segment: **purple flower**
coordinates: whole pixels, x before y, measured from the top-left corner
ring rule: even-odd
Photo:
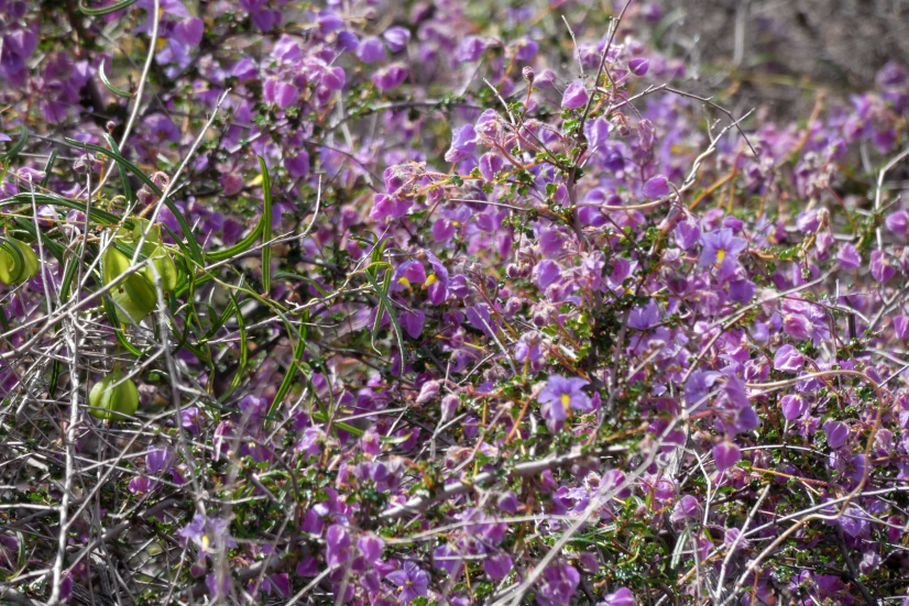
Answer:
[[[853,538],[857,538],[868,534],[869,526],[866,515],[859,508],[850,506],[845,512],[843,516],[839,518],[838,523],[846,534]]]
[[[280,24],[282,15],[281,11],[276,9],[272,10],[268,10],[261,5],[266,4],[258,0],[241,0],[239,5],[248,11],[250,18],[253,23],[260,31],[265,32],[269,31]],[[336,15],[327,15],[319,18],[320,31],[332,31],[341,27],[343,23]]]
[[[192,17],[181,21],[174,26],[172,36],[172,40],[178,41],[184,45],[189,46],[198,46],[202,41],[204,30],[204,24],[202,20],[196,17]]]
[[[897,270],[891,264],[888,259],[886,253],[880,250],[876,250],[871,253],[871,261],[870,266],[872,277],[883,285],[893,278]]]
[[[629,59],[628,66],[631,72],[637,76],[644,76],[647,72],[649,68],[649,61],[644,58],[637,57],[630,60]]]
[[[722,228],[702,235],[701,242],[703,247],[699,259],[699,265],[703,268],[718,266],[722,275],[732,273],[737,265],[737,256],[746,248],[747,243],[744,239],[734,236],[732,230],[728,228]]]
[[[245,184],[241,176],[233,173],[223,173],[219,178],[219,182],[222,189],[222,194],[226,196],[233,196],[242,191]]]
[[[359,41],[358,36],[350,30],[345,30],[338,33],[337,38],[337,42],[338,48],[348,52],[354,52],[358,49]]]
[[[647,330],[657,325],[660,321],[659,308],[655,300],[651,299],[646,306],[633,308],[629,313],[628,322],[628,326],[640,330]]]
[[[435,399],[439,394],[441,385],[440,381],[436,380],[424,382],[421,388],[418,396],[416,400],[416,405],[423,405]]]
[[[888,215],[885,220],[886,227],[892,232],[899,235],[905,235],[909,229],[909,213],[904,210],[899,210]]]
[[[780,399],[780,403],[784,418],[789,421],[792,421],[804,415],[808,408],[808,403],[800,395],[794,394],[786,394]]]
[[[478,330],[490,338],[493,338],[496,331],[496,325],[486,304],[476,304],[465,309],[465,315],[470,325]]]
[[[200,412],[198,407],[193,406],[182,409],[180,412],[180,417],[181,427],[193,435],[197,435],[200,431],[201,417]]]
[[[558,230],[552,229],[547,229],[540,232],[538,241],[541,251],[545,257],[554,258],[559,256],[563,249],[564,238]]]
[[[489,151],[481,156],[479,162],[479,170],[486,181],[493,181],[497,173],[501,170],[504,165],[504,160],[498,155]]]
[[[357,544],[358,550],[366,562],[371,565],[381,559],[382,554],[384,547],[384,541],[379,537],[373,534],[368,534],[359,538]]]
[[[811,322],[806,316],[796,313],[788,313],[783,316],[783,330],[785,334],[797,340],[802,340],[808,338],[811,333]]]
[[[218,517],[209,517],[196,512],[191,522],[179,530],[177,534],[185,541],[191,541],[198,547],[200,559],[212,553],[225,548],[233,547],[237,544],[230,537],[228,520]]]
[[[346,528],[338,524],[334,524],[328,528],[326,535],[326,563],[329,568],[334,568],[344,565],[348,560],[350,556],[349,550],[351,543],[350,535]]]
[[[547,259],[539,263],[535,268],[535,272],[537,279],[537,284],[540,289],[544,290],[550,285],[558,280],[561,275],[561,271],[559,265],[554,261]]]
[[[582,80],[576,80],[567,86],[563,94],[561,105],[562,109],[576,109],[585,106],[588,102],[589,97],[584,84]]]
[[[398,597],[403,603],[408,603],[418,597],[427,596],[430,577],[428,573],[421,569],[413,561],[405,561],[401,569],[397,569],[386,575],[386,579],[397,586]]]
[[[344,27],[344,23],[343,18],[333,12],[326,11],[320,14],[317,21],[319,27],[319,31],[324,34],[330,33],[338,30]],[[250,2],[253,0],[245,0],[245,2]]]
[[[694,496],[686,494],[681,497],[674,507],[669,520],[674,523],[697,518],[700,514],[700,507],[698,501]]]
[[[727,528],[724,533],[724,545],[731,549],[734,545],[736,551],[748,548],[750,544],[748,540],[744,538],[740,538],[741,534],[741,529],[733,527],[731,528]]]
[[[310,158],[308,153],[304,150],[300,150],[297,154],[285,157],[284,161],[284,165],[287,170],[289,176],[299,179],[303,179],[307,177],[309,173],[310,163]]]
[[[566,564],[554,564],[546,568],[543,572],[541,581],[536,598],[538,606],[562,606],[568,604],[574,595],[580,580],[579,572],[573,566]]]
[[[516,344],[514,349],[516,361],[523,363],[529,363],[531,369],[536,370],[540,368],[542,364],[542,359],[541,340],[538,334],[533,332],[524,333]]]
[[[404,331],[410,338],[415,339],[419,338],[421,336],[425,319],[425,313],[418,310],[413,310],[402,313],[399,317],[399,320]]]
[[[463,559],[457,551],[449,544],[443,544],[433,550],[433,562],[436,568],[443,570],[449,575],[451,575],[459,572],[463,566]]]
[[[834,450],[840,448],[845,444],[849,434],[849,429],[845,424],[839,421],[828,420],[823,426],[826,436],[828,445]]]
[[[775,369],[785,372],[796,372],[800,370],[804,363],[804,358],[792,344],[785,344],[775,351],[773,365]]]
[[[712,450],[716,466],[719,471],[723,471],[735,465],[741,458],[741,449],[735,444],[728,441],[724,441],[714,446]]]
[[[645,182],[642,189],[644,195],[649,198],[660,198],[668,195],[671,190],[667,178],[662,175],[656,175]]]
[[[144,494],[151,490],[155,486],[155,482],[143,474],[130,479],[128,486],[128,490],[134,494]]]
[[[179,141],[181,136],[180,129],[166,116],[158,112],[147,117],[144,122],[143,126],[150,137],[154,140],[159,142],[170,141]]]
[[[467,124],[455,130],[452,135],[452,142],[450,147],[444,157],[447,162],[456,163],[473,156],[476,148],[477,137],[473,125]]]
[[[475,36],[467,36],[460,44],[455,53],[455,60],[463,63],[475,61],[479,59],[486,48],[486,43],[481,37]]]
[[[515,59],[519,61],[531,61],[536,55],[539,48],[537,43],[529,38],[523,37],[509,46],[513,50]]]
[[[266,100],[276,105],[283,110],[290,106],[297,100],[299,93],[298,89],[292,84],[282,81],[278,81],[274,79],[270,79],[265,82],[263,92]]]
[[[230,594],[231,586],[231,579],[228,569],[221,568],[205,576],[205,584],[210,596],[214,598],[222,598]]]
[[[500,554],[488,557],[484,561],[483,566],[484,570],[491,580],[495,581],[499,581],[509,574],[513,566],[511,558],[506,554]]]
[[[558,375],[551,375],[537,399],[543,407],[543,415],[559,423],[569,415],[569,409],[574,409],[583,412],[587,412],[593,409],[591,398],[581,390],[590,382],[580,378],[568,378]]]
[[[422,287],[426,289],[428,301],[434,305],[441,305],[448,296],[448,270],[435,255],[427,251],[426,255],[429,259],[429,264],[433,270],[426,277]]]
[[[675,243],[683,250],[688,250],[700,239],[701,235],[700,229],[694,221],[682,221],[677,224],[674,230]]]
[[[414,284],[421,284],[425,283],[427,276],[423,264],[418,261],[412,260],[407,260],[397,267],[394,275],[392,288],[394,292],[412,289]]]
[[[837,256],[837,260],[840,268],[845,269],[855,269],[861,266],[861,256],[853,245],[848,243],[846,243],[841,246]]]
[[[166,471],[170,466],[172,459],[172,452],[166,448],[151,448],[146,455],[145,460],[147,471],[151,474],[158,474],[159,472]]]
[[[378,62],[384,60],[386,57],[385,47],[380,39],[376,37],[367,37],[360,41],[356,53],[357,57],[362,61],[369,64]]]
[[[697,370],[692,373],[685,385],[684,389],[685,401],[688,406],[692,406],[705,398],[715,383],[722,378],[721,373],[714,371],[709,371]]]
[[[748,303],[753,298],[755,290],[755,284],[749,280],[745,279],[739,280],[731,280],[728,284],[729,292],[729,296],[732,301],[743,303]]]
[[[400,63],[393,63],[377,71],[372,77],[372,82],[381,92],[385,92],[394,88],[402,84],[407,77],[408,73],[407,67]]]
[[[603,601],[596,604],[596,606],[635,606],[635,602],[633,594],[628,588],[622,587],[616,591],[605,596]]]
[[[610,123],[606,120],[598,117],[597,119],[587,121],[584,126],[584,133],[588,143],[589,150],[592,152],[605,146],[608,140],[612,127]]]
[[[899,314],[892,317],[892,323],[896,337],[902,340],[909,339],[909,316]]]
[[[392,53],[403,51],[410,39],[410,31],[400,26],[392,26],[383,33],[383,37]]]
[[[511,491],[507,491],[498,496],[497,503],[497,507],[502,511],[509,514],[513,514],[517,512],[519,507],[519,502],[515,493]]]

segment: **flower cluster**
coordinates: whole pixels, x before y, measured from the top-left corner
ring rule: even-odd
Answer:
[[[0,1],[0,142],[3,167],[0,194],[4,283],[0,292],[0,497],[0,598],[79,603],[87,595],[121,595],[139,602],[285,603],[414,604],[643,604],[900,603],[909,573],[904,537],[909,519],[909,305],[909,210],[899,191],[909,144],[909,70],[894,62],[883,67],[872,89],[850,98],[823,98],[805,123],[785,124],[730,113],[683,88],[690,68],[655,34],[678,25],[658,2],[552,1],[544,3],[367,0],[300,2],[292,0],[83,2],[64,11],[51,1]],[[113,374],[127,376],[139,397],[117,417],[90,414],[89,392]]]

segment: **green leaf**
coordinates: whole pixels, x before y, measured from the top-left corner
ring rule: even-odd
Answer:
[[[106,88],[109,90],[115,95],[122,97],[131,97],[132,93],[116,86],[111,83],[105,71],[105,62],[103,59],[100,63],[98,70],[99,77]]]
[[[58,153],[56,149],[52,149],[50,153],[43,169],[45,176],[39,183],[40,187],[45,187],[49,180],[55,163],[58,156]]]
[[[115,332],[116,339],[121,346],[137,358],[141,358],[151,351],[145,352],[135,346],[128,340],[120,322],[115,305],[109,296],[105,296],[103,303],[104,309],[109,321]]]
[[[302,324],[297,334],[297,339],[295,344],[291,361],[272,402],[269,409],[268,416],[272,416],[289,391],[293,384],[298,369],[298,365],[304,355],[307,341],[305,325]],[[290,328],[288,325],[289,335],[290,335]]]
[[[7,198],[0,200],[0,207],[16,204],[26,204],[30,206],[33,199],[36,204],[43,204],[62,207],[83,212],[88,211],[89,218],[99,223],[111,225],[118,223],[119,219],[116,215],[93,207],[87,209],[87,203],[69,199],[50,194],[25,192],[27,193],[19,193]]]
[[[405,365],[403,340],[401,328],[393,308],[393,304],[388,296],[393,271],[388,267],[385,273],[381,285],[374,275],[367,271],[366,276],[370,283],[380,302],[376,311],[376,316],[371,335],[371,345],[376,352],[380,353],[375,344],[376,337],[383,317],[383,312],[387,312],[392,325],[399,353],[402,373]]]
[[[84,14],[90,16],[100,16],[105,15],[127,8],[136,2],[136,0],[121,0],[105,7],[93,8],[86,6],[84,0],[79,0],[79,10]]]
[[[122,193],[130,203],[135,202],[136,198],[129,181],[128,174],[129,171],[120,161],[116,160],[121,182]],[[109,133],[104,133],[104,137],[111,149],[119,155],[120,155],[120,151],[116,142]]]
[[[271,289],[271,269],[270,265],[271,257],[271,248],[268,243],[271,238],[272,232],[272,198],[271,181],[266,163],[263,157],[259,156],[258,158],[261,171],[264,197],[262,221],[260,221],[261,227],[261,239],[263,247],[261,255],[263,293],[267,295]]]
[[[229,387],[228,394],[234,391],[239,385],[242,377],[242,373],[245,371],[248,361],[248,337],[245,324],[239,303],[232,293],[228,293],[237,320],[240,339],[240,348],[238,365],[237,370],[232,379]]]
[[[15,143],[4,153],[0,157],[3,161],[8,161],[16,157],[24,147],[28,139],[28,130],[26,126],[22,124],[19,131],[19,136]]]

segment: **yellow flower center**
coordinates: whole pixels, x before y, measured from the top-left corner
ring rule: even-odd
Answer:
[[[398,279],[398,283],[409,289],[411,285],[409,281],[406,277],[402,276]]]
[[[210,545],[210,540],[207,534],[203,534],[201,542],[203,551],[207,551]]]
[[[570,403],[571,399],[571,398],[570,394],[566,393],[562,393],[561,396],[561,403],[563,407],[563,408],[567,409]]]
[[[427,288],[433,284],[437,281],[437,277],[435,273],[431,273],[426,279],[423,286]]]
[[[727,253],[726,253],[725,249],[721,248],[717,250],[716,255],[716,262],[717,264],[721,264],[724,260]]]

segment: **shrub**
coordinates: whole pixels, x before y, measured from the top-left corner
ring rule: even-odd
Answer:
[[[876,89],[847,100],[821,96],[807,122],[786,125],[685,91],[686,66],[659,38],[671,21],[654,2],[623,3],[606,12],[589,2],[345,2],[125,0],[60,8],[53,2],[1,2],[3,139],[0,390],[0,599],[18,603],[237,603],[468,604],[882,603],[905,592],[909,403],[904,346],[909,331],[905,304],[909,215],[890,179],[908,156],[909,76],[897,63],[883,68]]]

